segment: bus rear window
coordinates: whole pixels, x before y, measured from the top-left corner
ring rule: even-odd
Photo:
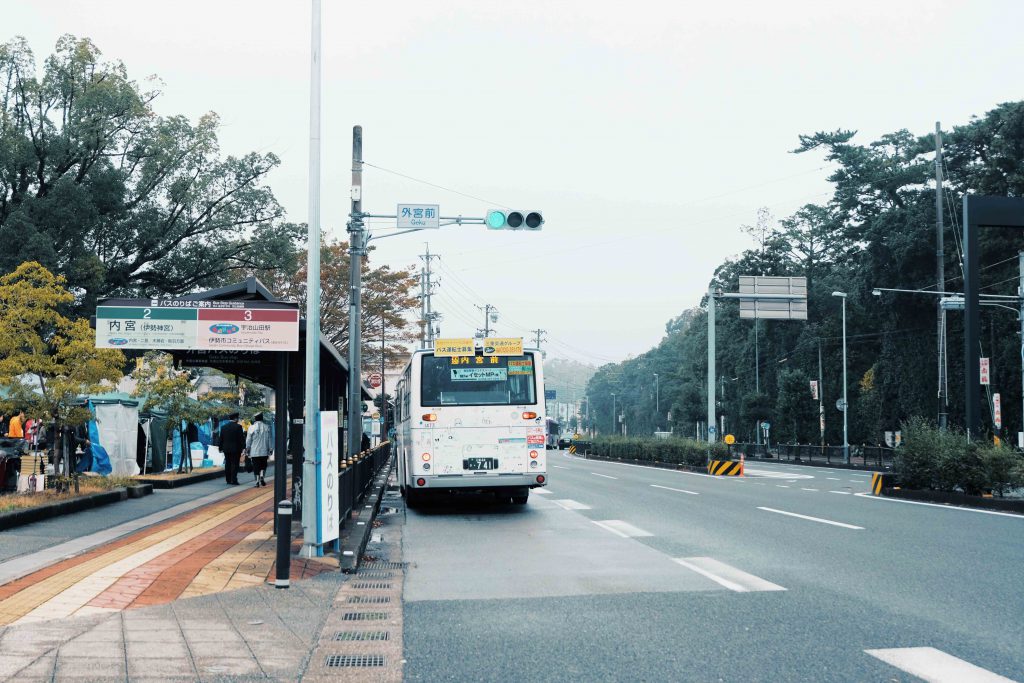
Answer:
[[[532,355],[506,357],[492,356],[438,357],[424,354],[421,369],[421,406],[490,405],[523,405],[536,403],[535,374]]]

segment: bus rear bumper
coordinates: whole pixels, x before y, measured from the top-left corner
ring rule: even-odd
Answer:
[[[507,488],[536,488],[546,486],[548,477],[546,472],[532,473],[526,474],[479,475],[464,474],[452,475],[417,475],[413,477],[412,488],[417,489],[447,490],[452,489],[467,490],[478,490],[482,491]],[[543,481],[538,483],[537,476],[543,477]],[[424,485],[419,485],[420,480],[425,481]]]

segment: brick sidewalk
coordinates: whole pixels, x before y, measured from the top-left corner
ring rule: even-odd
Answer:
[[[165,604],[181,597],[195,597],[264,583],[274,572],[275,541],[272,535],[273,517],[271,488],[243,490],[216,503],[126,536],[102,547],[62,561],[0,586],[0,626],[115,612],[126,609]],[[303,579],[338,567],[336,562],[293,558],[292,579]]]

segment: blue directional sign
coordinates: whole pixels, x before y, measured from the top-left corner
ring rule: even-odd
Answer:
[[[556,400],[556,390],[552,389],[545,389],[545,400]]]

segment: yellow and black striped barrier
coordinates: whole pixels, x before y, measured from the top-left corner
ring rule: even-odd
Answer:
[[[744,463],[741,461],[723,461],[713,460],[708,463],[707,469],[709,474],[719,476],[744,476]]]
[[[575,454],[576,452],[576,448],[575,444],[570,444],[569,448],[568,449],[569,454]]]
[[[877,496],[882,495],[883,490],[893,488],[894,482],[894,477],[893,473],[874,472],[872,475],[871,489],[871,493]]]

